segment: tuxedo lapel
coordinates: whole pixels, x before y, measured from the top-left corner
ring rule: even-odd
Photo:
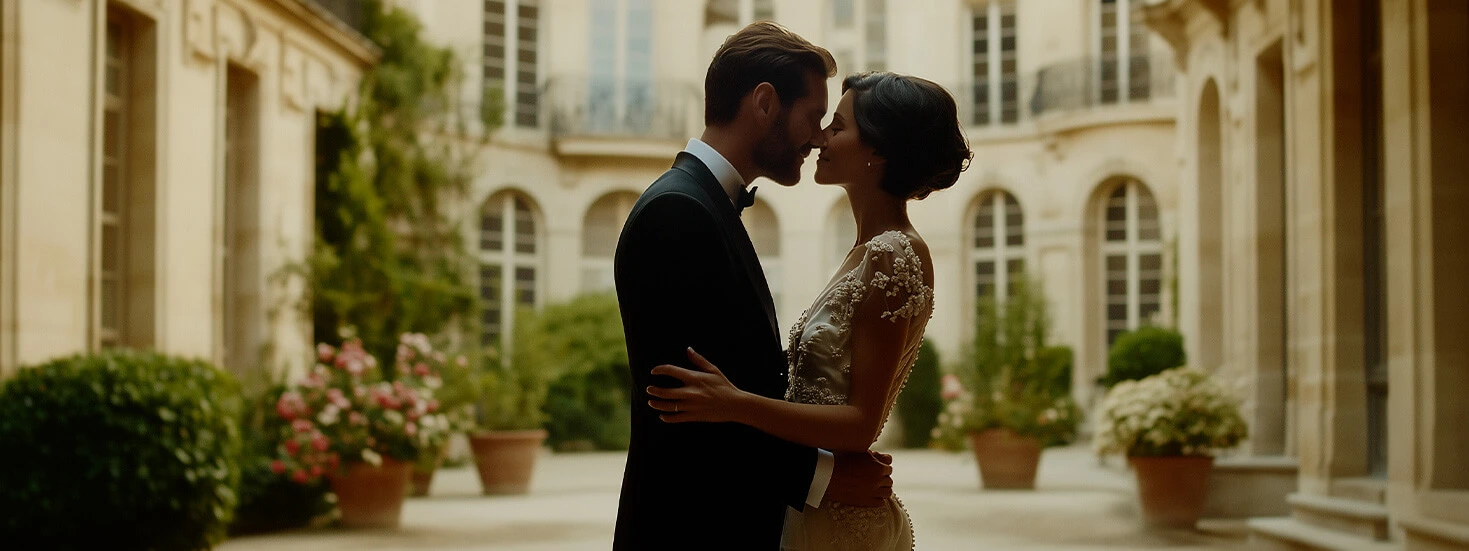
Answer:
[[[729,197],[711,171],[696,157],[686,152],[680,152],[675,161],[673,168],[681,170],[689,174],[714,204],[722,229],[734,245],[743,267],[754,286],[761,306],[766,314],[772,335],[779,345],[779,331],[772,297],[763,271],[749,235]]]

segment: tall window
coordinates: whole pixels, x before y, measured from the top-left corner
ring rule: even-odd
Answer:
[[[479,246],[480,282],[480,296],[482,304],[482,323],[481,342],[485,345],[504,345],[503,338],[512,327],[516,308],[535,308],[538,304],[538,271],[541,261],[536,217],[529,199],[517,193],[507,192],[490,198],[482,207]]]
[[[832,5],[832,21],[835,27],[842,29],[848,29],[853,27],[855,23],[855,4],[856,0],[833,0]]]
[[[1162,248],[1157,208],[1152,195],[1141,181],[1127,179],[1117,183],[1104,204],[1102,256],[1104,264],[1106,343],[1109,348],[1118,336],[1151,320],[1161,307],[1163,266]]]
[[[611,291],[614,287],[614,257],[617,243],[622,227],[639,195],[632,192],[613,192],[598,199],[588,210],[584,219],[582,238],[583,261],[582,282],[582,292]]]
[[[866,63],[868,70],[877,71],[883,71],[887,69],[887,51],[886,47],[887,29],[887,12],[886,8],[887,0],[866,0],[865,41]]]
[[[592,0],[591,7],[594,24],[591,28],[588,107],[589,123],[592,129],[607,131],[626,129],[644,132],[651,123],[655,107],[652,66],[652,13],[651,0]]]
[[[1004,191],[995,191],[981,196],[973,220],[973,238],[971,244],[971,256],[973,263],[975,297],[993,296],[1002,301],[1013,294],[1016,288],[1012,283],[1018,281],[1025,269],[1024,234],[1024,216],[1021,208],[1014,196]]]
[[[980,126],[995,124],[1012,124],[1018,122],[1020,114],[1019,92],[1019,75],[1017,51],[1017,21],[1015,0],[993,0],[974,6],[971,20],[972,40],[973,124]]]
[[[709,0],[706,5],[705,20],[705,28],[723,24],[741,26],[757,21],[773,21],[775,17],[775,12],[772,0]]]
[[[745,226],[748,230],[754,248],[764,272],[773,301],[779,311],[783,294],[780,232],[779,221],[773,209],[762,200],[757,200],[753,205],[743,211],[741,217]]]
[[[1152,90],[1149,50],[1150,33],[1146,25],[1142,9],[1145,0],[1097,0],[1100,2],[1098,27],[1099,75],[1099,98],[1102,103],[1116,103],[1120,101],[1148,99]]]
[[[220,263],[223,289],[220,328],[221,355],[224,365],[238,373],[257,367],[259,349],[263,341],[264,314],[261,310],[260,240],[258,168],[258,78],[244,69],[230,64],[226,76],[224,180],[222,190],[224,235],[221,240]]]
[[[153,185],[155,164],[152,157],[156,88],[148,66],[155,61],[156,32],[151,21],[120,9],[110,9],[107,14],[100,99],[103,117],[98,146],[101,174],[94,187],[93,234],[93,264],[91,316],[92,341],[96,347],[149,347],[154,339],[152,327],[154,286],[153,276],[155,215]]]
[[[129,80],[134,74],[128,49],[131,44],[128,22],[124,16],[111,12],[107,22],[103,101],[102,174],[101,204],[97,214],[101,247],[101,261],[98,275],[100,290],[100,319],[97,325],[97,338],[101,347],[119,346],[125,341],[126,297],[128,290],[128,269],[127,210],[129,174],[127,142],[129,131]]]
[[[497,91],[503,95],[510,119],[516,126],[532,128],[540,125],[539,90],[539,54],[540,19],[538,0],[484,0],[483,76],[485,89]]]

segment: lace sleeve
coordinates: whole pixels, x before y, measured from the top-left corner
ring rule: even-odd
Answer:
[[[909,240],[899,232],[890,232],[867,243],[861,277],[867,284],[867,295],[864,299],[875,303],[871,307],[881,306],[880,318],[888,321],[911,320],[916,317],[930,313],[932,309],[933,291],[925,282],[921,263]]]

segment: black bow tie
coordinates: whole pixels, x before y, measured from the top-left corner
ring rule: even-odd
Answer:
[[[753,205],[755,193],[758,187],[753,186],[746,189],[742,189],[736,201],[737,212],[742,212],[744,209]]]

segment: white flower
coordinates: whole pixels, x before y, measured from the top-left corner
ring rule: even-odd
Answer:
[[[364,461],[376,467],[381,466],[382,462],[382,458],[380,455],[369,448],[364,448],[361,455],[363,460]]]
[[[386,410],[383,414],[384,419],[395,425],[402,425],[404,422],[404,416],[399,411],[393,410]]]
[[[317,417],[317,422],[323,426],[330,426],[338,423],[340,410],[336,405],[327,405]]]

